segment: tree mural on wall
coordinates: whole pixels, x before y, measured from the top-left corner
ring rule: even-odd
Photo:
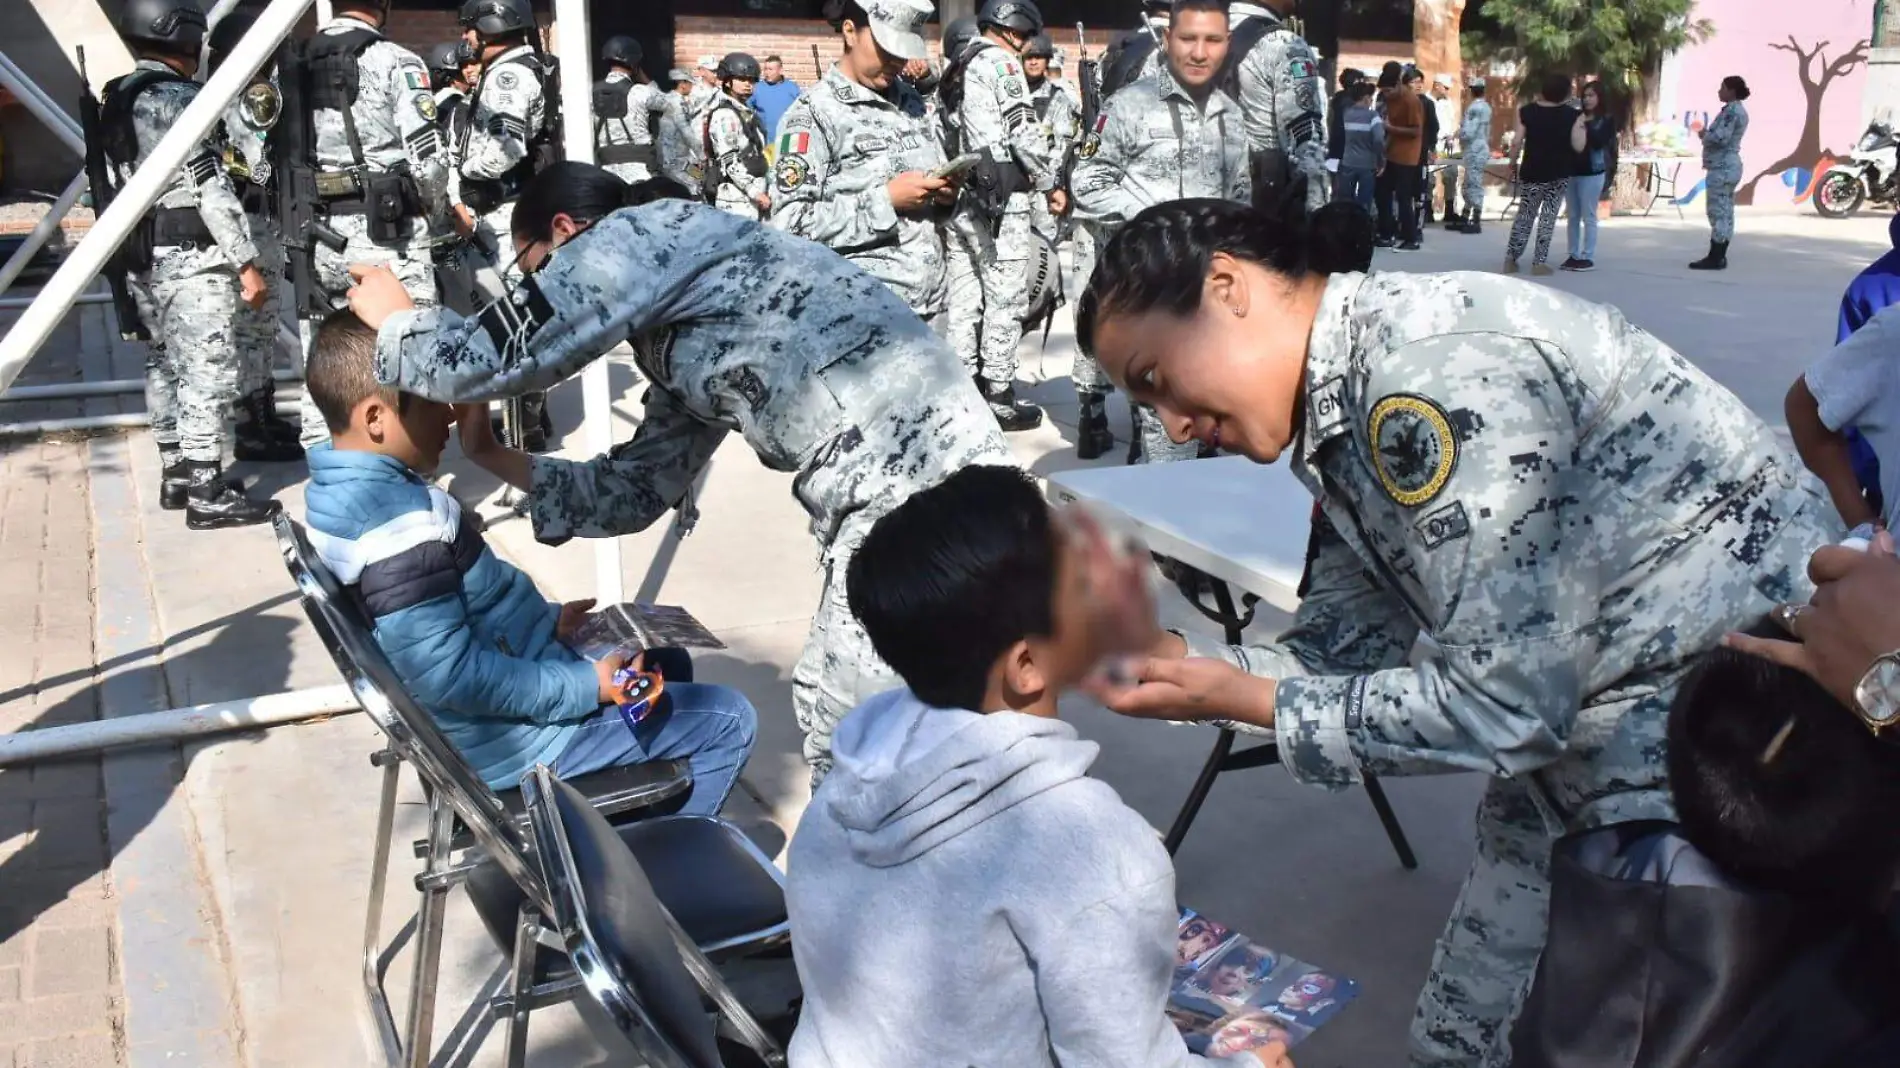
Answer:
[[[1797,57],[1798,74],[1806,105],[1803,126],[1797,143],[1790,152],[1758,173],[1737,191],[1737,204],[1751,204],[1756,186],[1764,177],[1774,177],[1791,168],[1812,169],[1823,156],[1835,154],[1820,144],[1822,107],[1826,92],[1833,82],[1867,62],[1867,50],[1872,42],[1865,39],[1859,41],[1848,51],[1830,62],[1824,54],[1831,42],[1821,40],[1805,50],[1791,34],[1786,44],[1770,44],[1771,49],[1790,53]],[[1818,67],[1818,77],[1813,71]]]

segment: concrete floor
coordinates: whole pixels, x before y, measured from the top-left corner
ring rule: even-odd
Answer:
[[[378,776],[365,759],[379,741],[360,715],[189,746],[178,795],[192,831],[191,843],[217,935],[225,1013],[237,1064],[321,1068],[368,1063],[358,956]],[[1267,944],[1360,980],[1361,998],[1298,1050],[1301,1067],[1401,1065],[1412,1004],[1470,854],[1469,815],[1483,781],[1467,775],[1388,781],[1388,792],[1422,862],[1417,872],[1401,871],[1364,797],[1299,788],[1274,768],[1222,777],[1178,859],[1180,899]],[[718,454],[705,487],[699,530],[682,542],[657,529],[619,542],[628,596],[687,605],[732,647],[699,660],[701,679],[739,685],[762,711],[762,735],[736,813],[773,852],[793,830],[808,796],[789,708],[789,678],[818,590],[814,548],[786,476],[763,469],[736,440]],[[1710,371],[1774,424],[1792,376],[1832,338],[1835,302],[1851,275],[1886,247],[1886,216],[1835,224],[1809,215],[1745,214],[1726,275],[1691,274],[1681,266],[1705,250],[1706,228],[1668,216],[1605,225],[1595,274],[1549,278],[1548,283],[1614,304]],[[149,438],[133,434],[124,450],[90,446],[97,477],[120,477],[137,492],[137,517],[172,704],[198,703],[335,683],[337,676],[297,609],[267,530],[194,534],[152,500],[157,475]],[[1076,699],[1064,713],[1104,750],[1095,772],[1156,825],[1166,826],[1214,736],[1207,730],[1122,720]],[[451,914],[438,1019],[439,1064],[499,1064],[499,1044],[464,1009],[501,960],[458,894]],[[1075,408],[1067,377],[1073,346],[1064,322],[1041,355],[1027,342],[1023,370],[1054,422],[1011,441],[1020,459],[1042,473],[1077,464],[1069,445]],[[530,571],[551,598],[592,594],[593,550],[582,542],[555,549],[533,543],[524,521],[498,518],[488,533],[492,546]],[[1506,229],[1491,223],[1482,237],[1432,233],[1422,254],[1380,253],[1379,270],[1495,269]],[[601,1051],[571,1008],[535,1014],[530,1044],[532,1064],[628,1063]],[[491,484],[457,459],[449,464],[451,491],[497,518]],[[259,470],[261,483],[301,515],[300,468]],[[555,392],[559,428],[578,455],[578,388]],[[631,367],[613,367],[620,421],[630,427],[638,403]],[[1165,610],[1178,625],[1207,627],[1177,600]],[[405,920],[412,897],[391,895],[391,933]],[[405,826],[420,833],[413,783]],[[1282,619],[1262,618],[1251,634],[1269,637]],[[126,973],[128,991],[155,977]]]

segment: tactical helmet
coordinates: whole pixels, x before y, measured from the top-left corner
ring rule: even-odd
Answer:
[[[255,17],[252,13],[242,12],[234,9],[226,14],[210,31],[208,37],[208,61],[210,69],[214,73],[229,54],[255,22]]]
[[[946,23],[942,36],[942,51],[946,60],[954,59],[969,42],[980,36],[981,31],[975,16],[963,16]]]
[[[147,45],[172,53],[196,56],[201,50],[208,22],[195,0],[128,0],[119,17],[118,29],[121,37],[128,42]]]
[[[1039,9],[1032,0],[986,0],[978,15],[979,26],[983,29],[994,27],[1006,29],[1026,37],[1032,36],[1042,31],[1044,23]]]
[[[637,41],[627,35],[610,37],[602,46],[601,61],[604,65],[617,65],[630,69],[638,67],[643,62],[643,50]]]
[[[1021,54],[1022,58],[1036,58],[1053,59],[1055,52],[1052,38],[1045,32],[1032,36]]]
[[[458,24],[465,28],[473,29],[485,40],[526,33],[534,28],[534,18],[528,0],[465,0],[459,11]]]
[[[427,67],[432,80],[437,80],[436,88],[442,88],[452,81],[462,77],[462,67],[465,61],[465,42],[446,42],[433,46],[429,51],[426,58]]]
[[[744,52],[731,52],[719,61],[716,71],[717,77],[722,81],[734,79],[757,81],[762,77],[760,65],[754,57]]]

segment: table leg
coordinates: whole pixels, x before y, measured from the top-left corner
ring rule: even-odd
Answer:
[[[1363,786],[1403,867],[1408,870],[1414,870],[1418,867],[1416,858],[1403,830],[1400,826],[1378,779],[1369,772],[1364,775]]]
[[[1196,779],[1188,796],[1164,839],[1164,845],[1171,856],[1177,852],[1219,774],[1236,738],[1236,732],[1223,728]]]

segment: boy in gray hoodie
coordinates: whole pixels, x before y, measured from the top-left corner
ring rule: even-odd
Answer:
[[[866,701],[839,723],[833,739],[835,767],[813,797],[789,848],[787,900],[805,1002],[790,1050],[791,1068],[860,1068],[906,1065],[980,1065],[986,1068],[1174,1068],[1193,1065],[1292,1068],[1282,1045],[1214,1060],[1192,1054],[1164,1012],[1172,976],[1178,917],[1172,863],[1151,827],[1107,786],[1086,776],[1100,748],[1056,718],[1057,695],[1079,682],[1108,651],[1090,616],[1086,567],[1058,530],[1033,480],[1015,468],[970,467],[914,497],[878,521],[849,565],[846,595],[876,651],[908,684]]]

